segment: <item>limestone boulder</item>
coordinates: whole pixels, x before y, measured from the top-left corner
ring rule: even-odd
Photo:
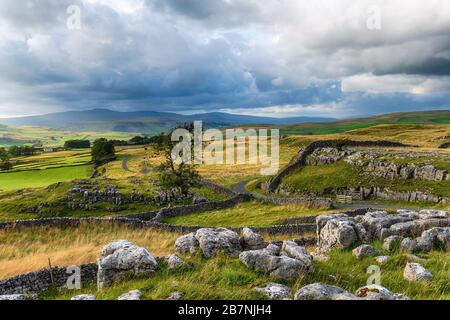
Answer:
[[[264,287],[258,288],[255,289],[255,290],[264,294],[271,300],[284,300],[291,299],[292,293],[291,289],[287,286],[275,283],[267,283]]]
[[[422,266],[420,264],[416,263],[407,263],[407,264],[404,270],[404,277],[406,280],[413,281],[428,282],[432,280],[432,274]]]
[[[123,300],[136,301],[141,300],[142,292],[139,290],[134,290],[120,296],[117,300]]]
[[[393,293],[384,287],[379,285],[370,285],[358,289],[356,292],[356,296],[365,300],[410,300],[410,298],[402,294]]]
[[[188,253],[193,254],[198,251],[199,244],[198,240],[195,237],[195,233],[189,233],[191,234],[184,235],[178,238],[175,243],[175,248],[178,253],[184,254]]]
[[[359,246],[352,251],[352,254],[359,259],[367,257],[371,257],[376,255],[380,253],[379,250],[370,245],[364,244],[366,245],[363,245]]]
[[[104,247],[101,254],[101,258],[97,262],[98,267],[97,280],[98,289],[103,289],[130,276],[139,276],[156,272],[158,268],[158,264],[156,260],[146,248],[134,244],[125,240],[121,240],[112,243]]]
[[[203,253],[206,258],[210,258],[214,256],[217,251],[222,251],[232,256],[238,256],[242,249],[240,243],[239,235],[235,232],[225,228],[204,228],[198,230],[195,234],[195,238],[196,238]]]
[[[242,232],[241,243],[242,247],[246,250],[257,250],[262,249],[266,247],[266,244],[263,237],[260,235],[254,232],[252,229],[248,228],[244,228]]]
[[[347,291],[341,288],[335,286],[327,285],[319,283],[315,283],[306,286],[300,289],[295,295],[294,300],[358,300],[358,297]]]

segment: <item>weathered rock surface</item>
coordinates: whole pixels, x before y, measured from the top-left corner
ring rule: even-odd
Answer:
[[[0,295],[0,301],[21,301],[32,300],[36,300],[36,296],[31,295],[17,294],[13,294],[11,295]]]
[[[352,253],[353,255],[359,259],[366,257],[369,257],[374,256],[380,253],[379,250],[370,245],[361,245],[353,250]]]
[[[310,272],[313,267],[313,257],[307,253],[307,250],[303,247],[296,244],[295,242],[291,241],[284,241],[283,244],[281,251],[281,254],[285,255],[289,257],[300,261],[306,266],[307,266]]]
[[[136,300],[141,300],[142,292],[139,290],[134,290],[120,296],[117,300],[128,300],[132,301],[133,300],[138,301]]]
[[[197,250],[199,246],[198,240],[195,238],[195,234],[194,232],[189,234],[181,236],[177,239],[175,243],[175,247],[177,252],[182,254],[189,253],[194,254]]]
[[[240,242],[239,235],[235,232],[225,228],[203,228],[194,233],[192,233],[182,236],[177,239],[175,245],[176,251],[180,253],[195,253],[200,248],[202,251],[204,256],[208,258],[212,257],[218,251],[223,251],[233,256],[238,256],[242,249]]]
[[[358,289],[356,292],[356,296],[365,300],[410,300],[410,298],[402,294],[393,293],[384,287],[383,287],[379,285],[370,285]]]
[[[71,298],[71,300],[77,301],[78,300],[96,300],[96,299],[95,295],[89,294],[81,294],[83,295],[78,295]]]
[[[281,251],[281,248],[278,246],[274,244],[270,244],[264,249],[266,250],[272,255],[279,255]]]
[[[195,235],[196,240],[197,239],[205,257],[209,258],[213,256],[218,251],[223,251],[230,255],[235,256],[239,255],[241,248],[239,239],[239,235],[235,232],[228,229],[222,228],[204,228],[198,230]]]
[[[185,264],[184,260],[183,260],[175,254],[172,254],[167,256],[166,255],[165,259],[168,265],[169,270],[170,269],[174,269],[179,267],[185,265]]]
[[[101,258],[97,262],[98,267],[97,282],[98,288],[102,289],[107,287],[118,281],[121,281],[124,277],[131,276],[139,276],[144,274],[157,272],[158,264],[156,260],[147,249],[143,248],[125,240],[121,240],[112,243],[104,247],[101,254]]]
[[[181,300],[183,298],[184,294],[185,293],[180,292],[176,291],[178,292],[172,292],[167,299],[167,300],[178,301],[176,300]]]
[[[338,287],[323,284],[319,283],[315,283],[306,286],[300,289],[295,295],[294,300],[358,300],[358,297],[343,289]]]
[[[245,251],[240,254],[239,259],[248,267],[252,269],[262,271],[275,277],[287,279],[295,278],[301,276],[306,275],[314,269],[313,260],[311,256],[307,254],[306,250],[302,247],[299,246],[294,242],[289,241],[284,243],[280,255],[276,255],[274,251],[270,251],[266,249],[259,250]]]
[[[432,274],[418,263],[407,263],[407,264],[404,270],[404,278],[410,281],[420,281],[427,282],[432,280]]]
[[[369,212],[361,216],[351,217],[344,214],[328,215],[320,216],[316,218],[316,227],[318,250],[324,252],[340,248],[347,248],[360,243],[368,243],[378,240],[385,240],[384,248],[388,250],[392,250],[397,247],[400,241],[404,241],[404,249],[408,243],[410,250],[418,250],[429,251],[430,246],[433,248],[442,247],[447,251],[449,247],[449,240],[450,212],[446,211],[430,210],[413,211],[409,210],[398,210],[398,214],[390,214],[385,211],[381,211]],[[402,238],[409,237],[419,237],[423,232],[433,228],[437,229],[436,230],[425,233],[423,237],[415,240],[415,246]]]
[[[254,232],[249,228],[244,228],[242,232],[241,243],[242,247],[246,250],[256,250],[263,249],[266,245],[264,238],[260,235]]]
[[[284,300],[291,299],[292,293],[291,289],[287,286],[275,283],[267,283],[266,286],[259,288],[254,289],[264,294],[271,300]]]

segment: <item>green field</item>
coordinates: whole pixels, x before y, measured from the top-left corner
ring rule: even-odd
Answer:
[[[76,179],[87,178],[91,176],[93,168],[91,165],[82,165],[80,166],[74,166],[40,170],[35,170],[16,172],[4,173],[0,173],[0,190],[4,191],[29,188],[35,188],[44,187],[59,182],[70,181]]]
[[[443,111],[415,112],[407,113],[390,114],[361,119],[342,120],[329,123],[309,123],[283,126],[281,129],[282,134],[301,135],[316,135],[342,133],[358,129],[366,128],[378,125],[388,124],[405,125],[429,124],[440,125],[450,124],[450,110],[445,110]]]

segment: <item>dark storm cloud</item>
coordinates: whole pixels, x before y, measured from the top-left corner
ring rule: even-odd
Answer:
[[[427,76],[450,76],[450,59],[442,58],[430,58],[423,61],[422,62],[418,61],[412,64],[401,65],[387,70],[381,70],[375,73],[376,75],[397,74],[422,75]]]

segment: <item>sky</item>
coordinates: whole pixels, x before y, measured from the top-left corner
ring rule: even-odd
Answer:
[[[102,108],[120,111],[156,110],[191,114],[214,111],[275,117],[314,116],[345,118],[406,111],[450,109],[450,1],[442,0],[213,0],[0,0],[0,117],[21,116],[63,111]]]

